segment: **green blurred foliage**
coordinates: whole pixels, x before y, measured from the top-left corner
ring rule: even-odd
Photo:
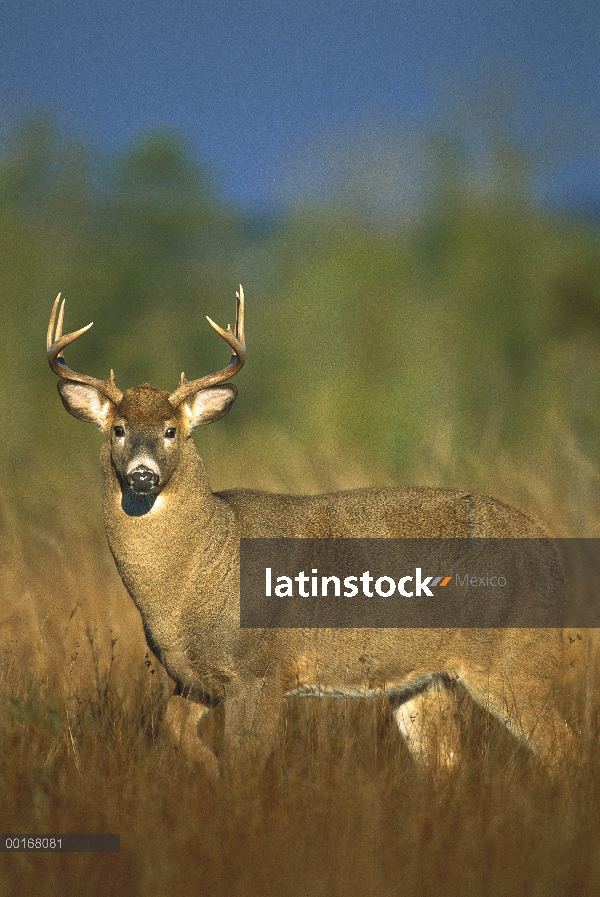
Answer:
[[[24,512],[45,516],[77,495],[98,497],[98,436],[63,412],[44,355],[44,337],[52,301],[60,289],[67,298],[66,327],[73,330],[95,319],[94,329],[68,351],[69,366],[103,378],[113,366],[121,389],[145,381],[172,390],[182,369],[191,377],[225,366],[229,352],[204,321],[205,313],[224,326],[234,316],[236,284],[243,282],[247,298],[248,365],[236,379],[241,397],[228,418],[198,437],[217,485],[281,484],[285,487],[326,488],[342,479],[322,473],[328,467],[358,463],[366,481],[428,481],[478,487],[477,461],[488,470],[482,485],[495,492],[489,472],[505,457],[526,458],[550,478],[577,458],[597,468],[599,418],[597,396],[600,371],[600,229],[589,223],[539,209],[529,195],[526,158],[508,144],[493,147],[485,179],[476,179],[456,142],[441,134],[427,143],[432,176],[428,196],[418,213],[392,224],[330,200],[295,209],[266,229],[221,201],[209,174],[175,133],[147,134],[124,151],[103,159],[62,135],[45,119],[25,121],[0,154],[0,248],[3,276],[0,286],[4,364],[0,370],[3,431],[0,460],[6,490],[16,490]],[[288,476],[281,472],[297,464],[320,469],[316,479]]]

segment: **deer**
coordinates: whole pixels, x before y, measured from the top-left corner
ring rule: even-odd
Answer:
[[[238,390],[229,380],[245,365],[244,292],[239,285],[235,328],[223,329],[207,316],[208,323],[231,348],[230,362],[221,370],[190,381],[182,372],[178,387],[170,393],[146,383],[120,392],[112,369],[106,381],[75,372],[65,363],[64,350],[93,325],[63,335],[65,301],[56,297],[48,325],[47,356],[64,408],[77,419],[94,424],[104,433],[101,454],[103,513],[107,541],[124,586],[139,611],[147,643],[176,685],[164,716],[171,737],[191,760],[202,765],[212,781],[235,775],[243,761],[263,770],[276,745],[284,699],[309,695],[372,699],[383,697],[418,769],[438,765],[452,769],[461,754],[455,713],[447,713],[461,690],[546,764],[554,765],[571,750],[572,732],[556,698],[563,687],[565,666],[582,665],[582,656],[573,654],[582,642],[558,629],[241,629],[240,624],[240,540],[260,538],[463,538],[467,539],[548,538],[548,531],[525,513],[488,496],[454,488],[411,486],[360,489],[305,496],[241,489],[213,492],[191,435],[195,428],[217,421],[230,411]],[[205,718],[219,707],[222,715],[221,747],[215,749],[202,735]],[[438,702],[451,723],[431,728],[428,710]]]

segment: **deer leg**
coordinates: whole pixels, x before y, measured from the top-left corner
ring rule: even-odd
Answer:
[[[391,698],[392,709],[398,729],[413,758],[420,767],[440,771],[451,771],[457,765],[460,755],[460,729],[458,719],[458,706],[453,684],[440,677],[432,677],[418,692],[414,693],[400,703]]]
[[[559,763],[569,755],[573,746],[572,732],[567,722],[558,710],[556,702],[558,688],[546,679],[536,683],[534,676],[527,676],[524,684],[522,676],[515,676],[514,681],[503,671],[492,671],[484,678],[471,671],[460,677],[462,682],[474,701],[502,723],[514,737],[551,768],[556,768]]]
[[[247,773],[251,772],[253,781],[257,782],[275,748],[279,727],[282,697],[280,688],[278,683],[269,682],[265,679],[252,679],[225,699],[224,708],[225,715],[222,752],[219,758],[221,770],[226,777],[235,782],[240,782],[243,775],[245,785],[250,784]]]
[[[176,693],[169,700],[166,711],[166,722],[170,740],[182,750],[186,757],[202,766],[206,772],[212,784],[215,784],[219,777],[219,768],[215,753],[204,743],[199,734],[199,724],[206,714],[213,711],[208,707]]]

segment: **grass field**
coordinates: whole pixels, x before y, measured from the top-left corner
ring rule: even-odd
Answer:
[[[588,695],[584,720],[579,709],[576,755],[555,781],[491,719],[464,700],[459,711],[464,758],[453,774],[418,772],[382,703],[301,699],[287,702],[277,751],[260,781],[248,767],[244,794],[231,793],[225,784],[214,789],[201,770],[191,766],[166,737],[162,718],[173,683],[147,650],[138,614],[122,586],[102,537],[93,527],[74,536],[72,520],[44,529],[18,521],[6,499],[2,506],[2,639],[0,755],[2,789],[0,830],[17,833],[120,833],[121,854],[0,855],[0,894],[179,894],[301,897],[431,895],[532,895],[542,897],[596,895],[600,888],[600,759],[597,742],[600,729],[600,666],[591,661],[581,688]],[[77,515],[78,501],[73,496],[70,515]]]

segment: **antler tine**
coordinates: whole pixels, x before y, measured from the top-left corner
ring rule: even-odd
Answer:
[[[65,299],[63,299],[58,312],[61,294],[59,293],[53,305],[47,333],[47,354],[49,365],[56,375],[64,379],[92,386],[117,405],[123,396],[116,386],[112,369],[109,380],[104,381],[75,372],[66,365],[63,354],[64,348],[73,342],[93,326],[93,322],[82,328],[66,335],[62,333],[64,318]]]
[[[211,326],[228,344],[233,349],[229,364],[220,371],[192,381],[186,381],[184,372],[181,374],[180,385],[169,397],[170,404],[175,408],[189,396],[202,389],[216,385],[229,379],[237,373],[245,363],[246,354],[245,349],[244,322],[244,296],[243,289],[240,283],[239,290],[236,294],[237,300],[235,331],[232,331],[230,326],[225,330],[215,323],[208,315],[207,320]]]
[[[49,351],[54,341],[54,328],[55,324],[58,305],[61,299],[61,294],[60,291],[55,300],[53,305],[49,323],[47,333],[47,351]]]
[[[236,293],[236,327],[235,334],[241,344],[245,346],[244,319],[244,293],[241,283],[239,289]]]
[[[56,329],[55,334],[55,341],[59,340],[63,334],[64,311],[65,309],[65,300],[63,299],[60,307]]]

